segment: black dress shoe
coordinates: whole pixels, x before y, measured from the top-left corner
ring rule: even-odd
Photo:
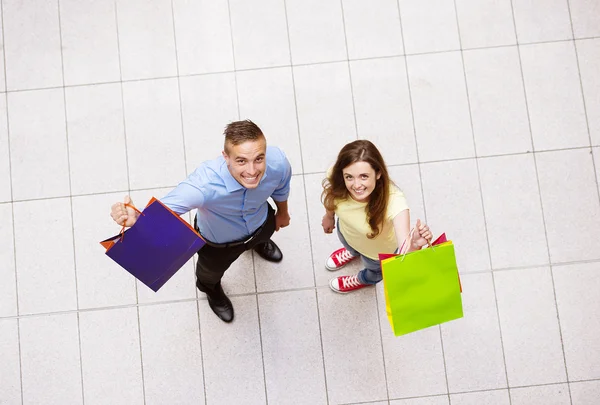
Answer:
[[[231,322],[234,317],[234,312],[232,304],[229,298],[225,294],[222,288],[220,282],[214,289],[207,292],[208,303],[213,312],[222,320],[227,323]]]
[[[282,260],[283,256],[281,251],[275,243],[271,240],[257,245],[253,248],[262,258],[268,261],[275,262],[279,262]]]

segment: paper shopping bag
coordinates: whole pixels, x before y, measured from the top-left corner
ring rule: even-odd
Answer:
[[[396,336],[402,335],[463,317],[461,291],[453,244],[450,240],[432,247],[402,255],[393,256],[382,261],[382,266],[385,298],[388,319]]]
[[[205,244],[204,240],[188,223],[158,200],[153,197],[131,228],[113,237],[100,242],[106,249],[107,255],[144,284],[156,292]]]

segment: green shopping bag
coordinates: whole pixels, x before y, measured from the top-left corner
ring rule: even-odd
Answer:
[[[463,317],[463,313],[460,284],[452,240],[444,243],[407,254],[395,256],[381,261],[382,267],[387,316],[393,331],[396,336],[402,335]]]

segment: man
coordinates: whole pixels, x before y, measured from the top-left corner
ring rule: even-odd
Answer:
[[[218,317],[225,322],[231,322],[234,317],[233,305],[221,287],[221,279],[228,268],[245,250],[253,249],[266,260],[276,262],[282,261],[282,252],[270,238],[274,232],[289,225],[290,219],[287,202],[290,188],[291,166],[284,153],[276,147],[267,147],[265,138],[259,127],[250,120],[231,122],[225,129],[224,149],[221,157],[203,163],[181,183],[160,201],[180,215],[197,208],[195,226],[207,243],[199,252],[196,270],[196,287],[207,295],[209,306]],[[132,226],[140,215],[124,204],[132,202],[126,195],[124,203],[115,203],[111,209],[111,216],[119,225]],[[267,201],[270,196],[278,207],[276,213]]]

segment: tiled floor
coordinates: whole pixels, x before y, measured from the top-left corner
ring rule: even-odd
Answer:
[[[600,0],[116,0],[1,0],[4,68],[0,73],[0,405],[193,404],[552,405],[600,405],[600,211]],[[236,307],[236,320],[230,325],[219,322],[196,291],[191,261],[157,295],[141,285],[104,255],[99,241],[119,231],[108,215],[110,205],[128,193],[142,207],[151,196],[162,196],[198,164],[221,153],[223,125],[240,118],[250,118],[262,127],[270,143],[284,148],[294,168],[290,205],[292,224],[275,235],[286,257],[278,266],[246,253],[227,273],[224,284]],[[331,293],[323,261],[340,243],[321,229],[320,181],[341,145],[356,138],[371,138],[383,151],[394,178],[408,196],[413,218],[425,218],[436,234],[444,231],[454,240],[463,283],[465,318],[396,339],[387,322],[381,286],[346,295]]]

